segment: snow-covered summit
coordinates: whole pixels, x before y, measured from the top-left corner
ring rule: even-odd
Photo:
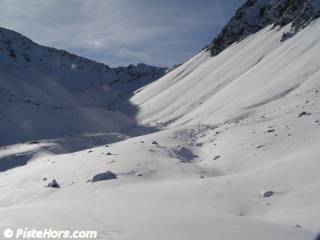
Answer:
[[[223,29],[221,33],[214,39],[207,49],[214,56],[218,54],[232,44],[243,39],[249,35],[257,32],[267,26],[273,24],[283,26],[292,23],[291,29],[283,35],[282,41],[291,36],[309,24],[311,21],[320,16],[320,0],[247,0],[245,4],[237,10],[235,15]]]
[[[125,84],[132,81],[136,82],[136,88],[142,84],[137,82],[150,81],[155,80],[164,75],[166,68],[149,66],[145,64],[130,65],[126,67],[111,68],[107,65],[90,60],[65,51],[39,45],[17,32],[2,28],[0,28],[0,50],[1,48],[0,66],[2,71],[8,71],[13,69],[15,71],[26,71],[32,69],[33,72],[37,72],[45,75],[54,73],[54,71],[64,71],[64,74],[70,74],[70,76],[57,79],[64,86],[71,89],[81,89],[95,86],[101,84],[107,84],[112,85],[118,83]],[[127,92],[132,91],[132,86],[124,85],[121,90]],[[90,74],[90,79],[85,75]]]

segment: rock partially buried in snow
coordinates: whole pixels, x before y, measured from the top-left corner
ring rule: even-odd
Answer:
[[[222,156],[218,155],[214,157],[213,160],[216,160],[220,158]]]
[[[60,188],[60,186],[54,178],[47,186],[47,187],[52,188]]]
[[[312,114],[305,111],[302,112],[297,115],[297,118],[301,118],[303,116],[307,116]]]
[[[272,133],[276,131],[273,129],[269,129],[268,131],[267,129],[267,133]]]
[[[260,194],[261,197],[270,197],[275,194],[274,193],[273,191],[261,191]]]
[[[193,154],[193,152],[189,149],[185,147],[181,146],[179,146],[178,149],[173,149],[173,152],[174,156],[180,160],[180,162],[187,163],[191,163],[197,156]]]
[[[117,175],[110,171],[108,171],[106,172],[95,175],[92,179],[91,182],[92,183],[100,181],[104,181],[108,180],[117,179]]]

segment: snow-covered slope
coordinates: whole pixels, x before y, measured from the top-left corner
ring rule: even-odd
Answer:
[[[280,98],[311,90],[319,86],[319,75],[320,63],[318,54],[320,50],[319,37],[320,23],[317,19],[307,28],[298,33],[295,37],[284,42],[280,42],[282,34],[291,26],[284,27],[283,29],[268,27],[238,43],[233,45],[215,57],[210,57],[208,52],[201,52],[183,65],[138,93],[132,99],[132,103],[139,106],[140,111],[138,118],[145,123],[165,125],[178,125],[188,123],[217,123],[226,121],[242,115],[247,115],[257,111],[259,107],[273,102]]]
[[[268,26],[229,47],[215,57],[211,57],[209,52],[203,51],[159,80],[137,90],[128,104],[117,104],[121,111],[136,113],[137,122],[158,131],[147,133],[144,128],[136,130],[140,136],[130,138],[124,134],[108,133],[77,135],[55,139],[41,139],[30,143],[19,143],[0,148],[0,186],[3,193],[0,197],[0,231],[6,228],[96,230],[100,239],[148,240],[152,239],[189,240],[208,239],[271,240],[314,239],[319,232],[320,212],[320,176],[318,172],[320,153],[320,56],[320,20],[315,20],[284,42],[283,34],[291,30],[292,26]],[[112,171],[118,178],[97,182],[91,181],[95,175],[109,177]],[[44,188],[54,179],[60,184],[60,188]]]
[[[318,168],[319,149],[320,93],[320,20],[315,20],[307,27],[301,30],[292,38],[282,41],[283,35],[291,29],[291,24],[282,28],[269,26],[228,48],[215,57],[211,57],[209,52],[203,51],[158,81],[146,87],[131,99],[132,103],[139,106],[138,119],[145,124],[172,129],[177,127],[192,129],[199,125],[220,126],[209,134],[203,137],[196,155],[200,156],[198,162],[208,175],[213,170],[219,178],[210,178],[212,191],[216,192],[215,197],[209,198],[214,202],[218,201],[225,209],[226,205],[235,207],[242,215],[290,225],[300,225],[315,232],[319,231],[320,211],[318,206],[320,190],[319,188],[320,178],[314,169]],[[258,200],[258,196],[248,193],[253,189],[277,189],[278,197],[266,202],[251,202],[250,195]],[[216,181],[227,178],[224,190],[218,188]],[[228,192],[229,184],[232,189],[229,196]],[[274,239],[291,239],[279,237]],[[269,207],[263,209],[264,204]],[[236,199],[234,203],[231,199]]]
[[[16,32],[0,28],[0,35],[0,145],[39,138],[56,137],[74,133],[118,131],[135,122],[119,112],[111,111],[113,104],[119,102],[136,89],[161,77],[165,72],[164,68],[151,67],[143,64],[133,65],[127,67],[111,68],[103,64],[91,61],[64,51],[41,46]],[[133,108],[135,106],[127,106]]]

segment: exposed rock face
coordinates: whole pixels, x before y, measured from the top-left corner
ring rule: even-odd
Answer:
[[[235,15],[223,29],[221,33],[217,36],[207,48],[210,52],[212,56],[215,56],[234,43],[240,41],[251,34],[255,33],[267,26],[272,24],[282,26],[292,23],[292,26],[290,31],[284,34],[282,40],[285,40],[290,37],[309,24],[313,20],[320,16],[320,0],[247,0],[245,4],[237,10]]]

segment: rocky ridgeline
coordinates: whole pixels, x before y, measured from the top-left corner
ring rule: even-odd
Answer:
[[[128,100],[136,90],[162,77],[167,72],[165,68],[149,66],[144,64],[130,65],[126,67],[112,68],[104,64],[87,59],[65,51],[39,45],[19,33],[0,27],[0,146],[25,141],[48,138],[54,138],[62,136],[70,136],[74,134],[119,132],[123,129],[132,127],[135,123],[133,117],[137,110]],[[20,159],[20,163],[25,163],[26,159]]]
[[[21,76],[27,76],[32,72],[42,76],[48,76],[62,74],[56,77],[60,79],[62,85],[70,89],[79,88],[85,89],[94,87],[96,85],[107,84],[115,89],[129,92],[161,77],[165,74],[166,68],[150,66],[141,63],[136,65],[131,65],[124,67],[111,68],[107,65],[90,60],[65,51],[39,45],[21,34],[4,28],[0,28],[0,71],[7,73],[10,71],[19,72]],[[83,75],[90,76],[90,81],[88,78],[84,79]],[[130,86],[130,83],[134,83],[134,86]]]
[[[284,33],[282,40],[285,40],[290,37],[309,24],[313,20],[320,16],[320,0],[247,0],[245,4],[238,9],[235,15],[223,29],[222,31],[205,50],[210,51],[212,56],[215,56],[234,43],[240,41],[248,36],[257,32],[267,26],[273,24],[276,26],[284,26],[290,23],[292,23],[291,31]]]

